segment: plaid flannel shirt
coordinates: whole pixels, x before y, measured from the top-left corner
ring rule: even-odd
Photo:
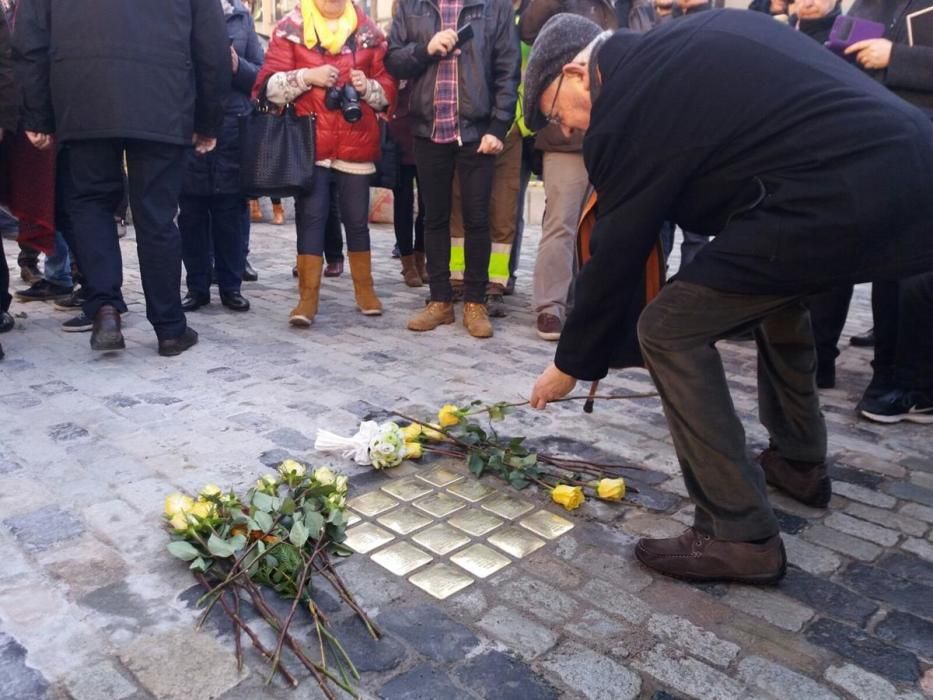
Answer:
[[[458,116],[458,56],[451,55],[440,60],[436,79],[434,100],[435,105],[433,142],[438,143],[452,143],[460,138]],[[441,30],[452,29],[456,31],[459,18],[464,6],[464,0],[440,0],[439,7],[441,15]]]

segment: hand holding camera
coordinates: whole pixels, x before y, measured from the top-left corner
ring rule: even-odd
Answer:
[[[350,70],[350,84],[358,91],[360,98],[365,98],[369,85],[369,80],[363,71],[355,69]]]
[[[336,85],[339,75],[339,71],[335,66],[327,65],[324,65],[313,68],[306,68],[302,69],[302,79],[305,84],[325,88],[329,88]]]

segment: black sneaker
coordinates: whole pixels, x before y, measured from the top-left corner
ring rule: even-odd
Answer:
[[[93,320],[81,312],[80,314],[67,321],[63,322],[61,326],[62,330],[66,332],[84,332],[91,331],[93,326]]]
[[[15,325],[15,321],[12,315],[8,311],[0,312],[0,333],[6,333],[13,329]],[[1,260],[0,264],[2,264]]]
[[[14,295],[18,300],[23,302],[36,301],[50,301],[66,299],[72,295],[72,288],[58,285],[49,282],[43,279],[35,283],[27,289],[16,291]]]
[[[80,309],[87,297],[87,294],[84,288],[78,288],[67,298],[55,301],[53,305],[56,309],[66,311],[71,311],[75,309]]]
[[[504,300],[503,294],[489,294],[486,298],[486,303],[489,317],[494,318],[502,318],[507,316],[507,312]]]
[[[875,422],[890,424],[905,421],[922,424],[933,424],[933,392],[929,391],[895,389],[879,397],[863,399],[861,405],[861,415]]]

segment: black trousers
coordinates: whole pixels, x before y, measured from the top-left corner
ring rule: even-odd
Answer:
[[[809,309],[814,338],[816,346],[818,367],[832,368],[836,358],[839,354],[838,343],[846,321],[853,290],[852,285],[846,285],[806,297],[805,302]]]
[[[183,177],[187,146],[129,139],[96,139],[68,142],[63,148],[59,164],[67,170],[65,200],[73,230],[74,250],[80,268],[86,279],[87,299],[83,306],[84,313],[93,318],[102,306],[109,305],[124,313],[127,308],[122,295],[122,259],[114,214],[123,196],[123,158],[127,163],[129,201],[133,212],[140,269],[148,319],[160,339],[177,337],[185,331],[186,323],[180,300],[181,239],[175,220]]]
[[[894,382],[891,388],[933,390],[933,271],[897,281],[874,282],[872,289],[872,303],[875,338],[873,367],[876,378]]]
[[[451,192],[455,168],[460,182],[465,238],[464,300],[481,304],[485,301],[491,245],[489,229],[489,205],[495,168],[495,156],[477,153],[478,142],[459,145],[455,143],[438,144],[424,138],[414,138],[414,153],[425,206],[425,249],[430,280],[430,296],[433,301],[449,301],[453,298],[450,277],[450,226]]]
[[[344,260],[343,249],[343,237],[338,188],[336,179],[331,179],[328,216],[325,228],[324,256],[327,263],[339,262]]]
[[[408,164],[402,164],[396,186],[393,191],[393,215],[396,243],[402,256],[409,256],[415,251],[424,252],[424,204],[416,166]],[[415,217],[415,187],[418,183],[417,197],[418,213]],[[414,241],[411,239],[414,230]]]
[[[211,261],[212,257],[221,294],[239,293],[246,260],[243,238],[244,217],[248,222],[248,203],[239,193],[207,196],[181,196],[178,225],[182,238],[187,289],[192,295],[198,297],[209,297],[211,280]]]
[[[10,281],[9,270],[3,249],[2,237],[0,237],[0,312],[6,312],[9,308],[11,304],[12,298],[9,292],[9,287]]]
[[[337,192],[336,200],[340,209],[340,218],[346,230],[348,251],[363,252],[370,250],[370,239],[368,223],[369,201],[369,176],[344,173],[320,166],[315,166],[315,174],[311,192],[295,199],[297,242],[297,251],[299,255],[307,254],[320,256],[326,251],[327,229],[332,218],[330,212],[334,200],[333,189]],[[343,260],[341,251],[337,260]],[[329,257],[329,261],[336,260]]]

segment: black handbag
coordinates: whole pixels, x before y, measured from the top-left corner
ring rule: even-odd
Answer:
[[[380,133],[380,159],[375,163],[376,171],[371,177],[369,184],[373,187],[392,189],[396,187],[400,173],[401,157],[399,145],[389,136],[388,123],[383,119],[379,119]]]
[[[248,113],[239,117],[240,168],[240,181],[243,194],[250,198],[265,196],[280,198],[300,196],[311,192],[315,159],[315,116],[298,116],[292,104],[288,105],[278,114],[266,99],[263,88],[259,103]]]

